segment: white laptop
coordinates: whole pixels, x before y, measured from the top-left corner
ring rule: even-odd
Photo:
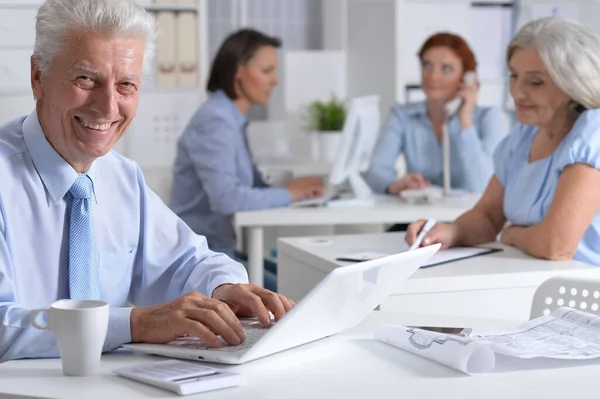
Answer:
[[[263,327],[256,319],[242,321],[246,337],[245,342],[237,346],[230,346],[221,339],[222,347],[213,349],[206,347],[202,341],[195,337],[184,337],[166,344],[125,344],[124,347],[137,351],[169,357],[228,364],[240,364],[329,336],[350,328],[357,324],[394,292],[439,249],[440,245],[436,244],[418,249],[347,266],[336,268],[320,282],[284,317],[270,327]]]

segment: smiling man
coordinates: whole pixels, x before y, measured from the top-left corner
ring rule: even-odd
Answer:
[[[102,299],[111,305],[105,351],[129,342],[163,343],[188,334],[198,335],[211,346],[220,346],[219,335],[228,344],[240,344],[245,338],[237,316],[257,316],[265,325],[270,323],[269,310],[279,319],[292,307],[293,303],[284,297],[248,283],[244,267],[222,254],[210,251],[204,237],[194,234],[147,186],[138,166],[110,149],[125,133],[136,113],[144,69],[152,58],[156,29],[153,17],[132,0],[48,0],[40,8],[37,15],[35,48],[31,61],[31,83],[37,106],[31,114],[0,127],[0,361],[22,358],[59,356],[53,333],[34,329],[29,323],[30,310],[47,306],[59,299]],[[136,307],[125,307],[129,299]]]

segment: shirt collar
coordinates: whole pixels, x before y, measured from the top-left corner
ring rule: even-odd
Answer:
[[[77,178],[78,174],[56,151],[48,141],[45,136],[39,121],[35,108],[24,121],[22,127],[24,140],[33,162],[34,166],[51,198],[55,206],[67,193]],[[95,199],[97,201],[95,186],[96,170],[95,161],[86,173],[91,178],[94,188],[93,190]]]
[[[236,127],[244,132],[248,124],[248,120],[245,115],[241,113],[239,109],[235,105],[235,104],[223,90],[219,90],[213,93],[212,97],[218,101],[225,103],[231,112],[233,116]]]
[[[427,112],[425,100],[420,102],[410,103],[406,105],[407,109],[407,112],[412,116],[421,117],[425,117],[427,116]]]

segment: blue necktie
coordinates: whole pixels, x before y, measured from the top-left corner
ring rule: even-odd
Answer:
[[[84,299],[97,300],[101,299],[97,260],[92,215],[92,198],[93,184],[90,178],[85,174],[79,174],[69,191],[73,198],[71,211],[69,237],[69,288],[70,298],[79,300]]]

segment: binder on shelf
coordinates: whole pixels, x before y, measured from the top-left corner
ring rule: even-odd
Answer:
[[[160,88],[167,87],[173,87],[177,86],[178,80],[177,75],[176,38],[176,22],[175,13],[171,12],[158,12],[156,16],[157,23],[161,33],[158,38],[157,42],[156,67],[156,86]]]
[[[177,33],[176,37],[177,43],[177,61],[179,84],[180,87],[195,87],[198,83],[198,46],[197,23],[197,14],[187,12],[185,13],[179,13],[176,24],[177,28]]]

